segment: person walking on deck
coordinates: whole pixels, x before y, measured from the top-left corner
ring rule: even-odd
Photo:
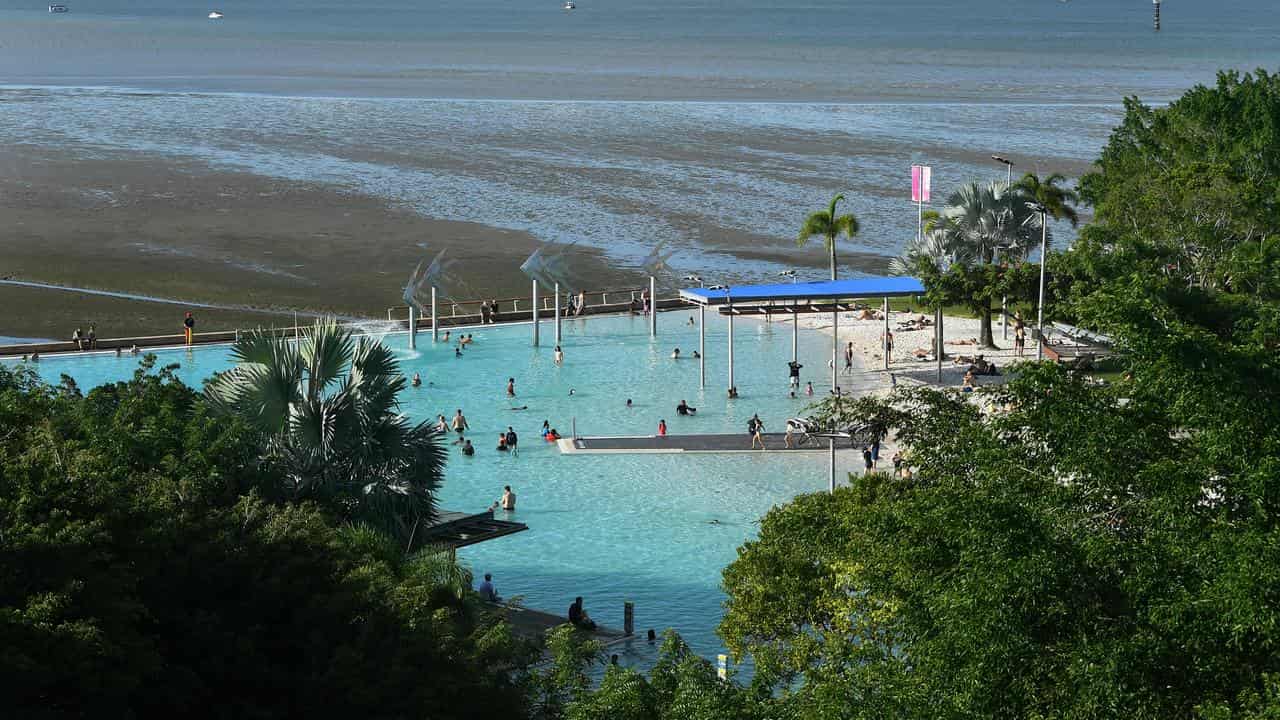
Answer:
[[[184,336],[185,344],[189,346],[193,344],[193,335],[195,324],[195,320],[192,313],[189,310],[185,315],[183,323],[184,329]]]
[[[758,414],[754,414],[748,423],[748,429],[752,437],[752,449],[756,449],[757,444],[762,451],[766,449],[763,437],[763,433],[765,428],[764,423],[759,419]]]

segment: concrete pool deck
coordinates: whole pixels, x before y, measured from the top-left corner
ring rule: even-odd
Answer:
[[[767,450],[751,449],[752,437],[744,433],[651,436],[604,436],[565,438],[556,441],[561,454],[663,454],[686,453],[745,453],[778,452],[796,453],[829,451],[825,441],[816,438],[803,447],[786,448],[784,433],[765,433],[763,437]]]

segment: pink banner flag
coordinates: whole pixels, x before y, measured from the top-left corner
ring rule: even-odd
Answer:
[[[912,173],[912,201],[918,203],[929,202],[931,193],[931,170],[930,166],[913,165],[911,169]]]

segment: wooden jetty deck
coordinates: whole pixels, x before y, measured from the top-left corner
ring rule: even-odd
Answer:
[[[556,441],[562,454],[660,454],[683,453],[760,453],[759,449],[752,449],[752,436],[744,433],[653,436],[605,436],[565,438]],[[814,439],[803,447],[785,448],[784,433],[767,433],[763,435],[768,452],[785,452],[789,453],[824,452],[828,449],[825,441]]]
[[[441,545],[456,549],[527,530],[527,524],[512,521],[495,519],[492,511],[475,513],[441,510],[437,514],[431,525],[423,530],[422,540],[427,543]]]
[[[532,639],[542,639],[547,632],[568,622],[566,617],[543,611],[513,605],[501,604],[488,604],[492,609],[503,617],[517,635]],[[633,637],[620,630],[599,625],[594,631],[578,630],[582,634],[607,646],[621,642]]]

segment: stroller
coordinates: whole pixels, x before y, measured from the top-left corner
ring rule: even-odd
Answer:
[[[785,421],[787,430],[792,435],[793,439],[792,441],[795,446],[802,447],[816,441],[813,434],[818,430],[813,423],[803,418],[791,418]]]

